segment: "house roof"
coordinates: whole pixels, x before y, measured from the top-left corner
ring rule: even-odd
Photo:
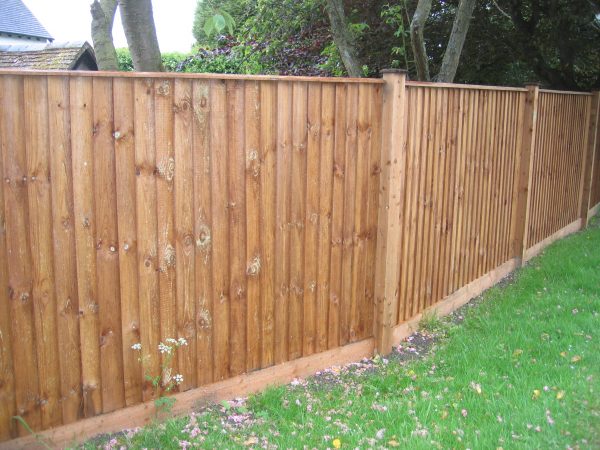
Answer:
[[[53,38],[35,17],[27,7],[21,0],[0,0],[0,33],[4,33],[41,38],[52,40]]]
[[[19,45],[0,45],[0,68],[32,69],[43,70],[71,70],[76,69],[82,59],[86,59],[90,62],[92,66],[96,66],[95,54],[89,43],[85,42],[65,42],[63,43]]]

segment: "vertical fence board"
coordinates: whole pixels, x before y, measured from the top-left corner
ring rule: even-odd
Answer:
[[[288,348],[290,361],[302,355],[303,337],[303,328],[304,256],[305,252],[304,239],[306,208],[307,127],[308,120],[307,115],[308,85],[303,82],[295,82],[292,86],[292,159],[290,221],[290,272],[288,324],[288,333],[289,337]]]
[[[261,228],[260,224],[261,210],[261,181],[264,157],[260,143],[260,86],[258,82],[247,82],[245,86],[245,96],[244,129],[245,141],[244,145],[245,171],[246,260],[247,293],[246,328],[246,370],[252,370],[261,367],[261,282],[261,274],[264,257],[261,253]]]
[[[245,372],[246,362],[246,301],[247,297],[246,276],[246,228],[245,185],[244,118],[244,82],[227,82],[228,156],[228,203],[230,226],[230,359],[230,375],[237,375]]]
[[[229,377],[230,350],[229,345],[229,317],[230,307],[229,274],[229,242],[230,238],[229,227],[230,222],[228,208],[229,202],[227,172],[228,163],[227,150],[228,120],[226,116],[227,106],[227,92],[225,83],[221,81],[213,81],[211,85],[210,133],[211,151],[211,163],[212,251],[213,263],[213,277],[212,281],[213,289],[213,350],[214,380],[218,381]]]
[[[260,280],[261,308],[260,312],[261,324],[261,367],[266,367],[272,365],[274,361],[274,333],[275,327],[274,318],[276,294],[278,290],[275,273],[282,269],[276,265],[275,241],[277,233],[276,208],[276,185],[278,148],[277,143],[277,87],[275,83],[266,82],[260,84],[260,147],[259,154],[261,158],[260,183],[260,245],[261,263]]]
[[[420,158],[421,153],[414,150],[418,140],[418,136],[416,132],[417,122],[422,119],[417,108],[417,99],[422,91],[417,89],[407,88],[407,149],[406,178],[407,182],[403,228],[407,236],[415,236],[416,223],[417,219],[416,210],[416,204],[418,200],[418,183]],[[399,323],[409,316],[411,307],[408,300],[412,298],[414,282],[414,260],[416,240],[407,238],[403,242],[403,252],[401,258],[401,267],[399,299]]]
[[[138,287],[140,322],[140,339],[142,347],[142,368],[145,376],[155,377],[160,375],[160,356],[157,349],[160,339],[160,296],[158,272],[160,267],[157,253],[158,226],[156,209],[157,199],[157,190],[156,175],[158,171],[156,161],[154,84],[152,79],[136,79],[134,83],[134,126],[135,148],[137,235]],[[142,391],[143,399],[147,401],[153,398],[154,392],[152,385],[148,380],[144,380]]]
[[[52,222],[52,210],[50,180],[51,180],[48,147],[48,124],[47,83],[45,77],[24,78],[23,97],[24,105],[37,103],[36,108],[24,108],[24,139],[27,158],[25,177],[29,212],[29,237],[31,249],[32,290],[36,345],[39,377],[41,425],[44,429],[62,424],[62,411],[59,403],[60,391],[60,377],[58,359],[56,304],[53,267]]]
[[[95,241],[98,290],[99,324],[99,338],[101,365],[103,413],[125,406],[121,326],[120,293],[120,281],[118,251],[117,210],[117,195],[115,181],[116,173],[113,131],[113,107],[112,80],[108,78],[93,80],[93,158],[96,229]]]
[[[439,246],[441,239],[441,217],[443,205],[441,199],[441,185],[444,180],[444,175],[443,170],[444,166],[445,152],[443,146],[443,129],[447,116],[445,109],[447,98],[447,91],[443,89],[438,89],[437,94],[434,118],[434,137],[432,151],[433,155],[433,171],[431,201],[431,207],[430,244],[428,249],[427,264],[426,306],[428,307],[437,301],[435,287],[438,276],[438,267],[435,262],[439,260]]]
[[[306,166],[306,213],[302,224],[304,231],[304,278],[302,286],[303,292],[303,308],[302,353],[305,357],[315,352],[316,342],[317,300],[317,291],[319,286],[317,281],[318,261],[318,241],[320,221],[326,219],[319,216],[319,202],[320,192],[319,179],[320,170],[321,118],[322,104],[320,84],[310,83],[308,88],[307,125]]]
[[[135,344],[140,343],[140,309],[139,300],[137,254],[138,250],[137,237],[135,137],[134,133],[134,85],[132,81],[116,77],[113,82],[114,121],[115,183],[118,195],[116,196],[120,285],[121,319],[125,404],[132,405],[142,401],[142,384],[143,376],[138,352],[131,348]]]
[[[276,204],[275,266],[275,305],[274,314],[275,318],[274,349],[274,363],[280,363],[288,359],[288,319],[290,288],[290,261],[289,257],[290,245],[290,215],[292,151],[292,90],[291,83],[278,83],[277,88],[277,119]]]
[[[176,295],[176,321],[175,338],[185,338],[188,345],[181,346],[178,351],[178,373],[183,376],[183,382],[179,385],[179,390],[186,390],[197,386],[196,349],[197,340],[196,336],[195,259],[194,218],[194,199],[197,194],[194,188],[194,161],[192,116],[193,112],[192,81],[178,79],[173,82],[174,133],[173,140],[175,164],[174,177],[174,197],[175,259]]]
[[[320,111],[320,155],[316,154],[320,159],[319,176],[317,190],[319,223],[318,224],[318,246],[317,280],[315,351],[320,353],[328,348],[328,324],[330,289],[332,234],[332,208],[334,169],[335,123],[335,85],[323,85],[321,93],[322,107]],[[310,172],[308,176],[310,180]]]
[[[335,112],[333,161],[331,238],[330,287],[328,321],[328,348],[338,347],[340,340],[340,324],[341,320],[340,311],[340,306],[342,295],[342,272],[344,227],[344,213],[345,201],[344,192],[346,173],[346,160],[345,143],[346,137],[347,85],[335,85]]]
[[[13,299],[9,293],[10,282],[8,273],[7,232],[7,220],[12,211],[5,209],[5,187],[9,189],[10,178],[5,175],[3,154],[6,143],[3,142],[2,137],[5,133],[4,128],[7,124],[4,120],[7,113],[6,104],[9,100],[4,98],[4,81],[3,78],[0,82],[0,104],[3,108],[0,112],[0,234],[0,442],[17,436],[17,423],[11,419],[16,413],[16,396],[13,363],[13,345],[11,337],[11,326],[13,321],[11,316]]]
[[[6,246],[8,266],[8,287],[11,323],[12,321],[11,340],[13,347],[14,384],[17,412],[29,425],[33,430],[39,430],[42,424],[39,406],[39,383],[34,320],[34,301],[32,297],[32,280],[30,243],[28,234],[29,218],[26,175],[27,169],[26,151],[23,138],[25,132],[24,127],[23,81],[22,77],[4,77],[3,84],[0,88],[2,92],[0,114],[1,129],[0,142],[3,160],[4,196],[4,205],[6,216]],[[19,435],[27,434],[27,430],[19,424]]]
[[[355,209],[356,205],[355,200],[357,145],[358,96],[358,87],[354,85],[349,85],[346,98],[345,153],[344,186],[344,207],[342,249],[342,270],[341,293],[339,310],[340,344],[344,345],[350,341],[352,289],[353,274],[352,269]]]
[[[63,423],[67,424],[78,420],[82,414],[81,365],[79,319],[80,302],[78,294],[75,240],[72,174],[72,159],[70,137],[69,79],[48,77],[49,147],[52,197],[52,218],[54,253],[54,271],[57,307],[58,346],[60,350],[58,354],[61,383],[61,401],[63,412]]]
[[[179,267],[178,258],[183,256],[177,251],[175,223],[175,204],[177,200],[175,194],[175,177],[178,167],[175,158],[174,135],[174,79],[155,79],[149,87],[152,91],[153,103],[155,154],[155,162],[156,170],[155,175],[156,203],[154,207],[156,211],[157,235],[156,249],[158,283],[159,331],[160,342],[165,343],[166,339],[178,338],[177,320],[178,312],[178,288],[181,281],[176,272]],[[172,355],[166,353],[159,355],[163,364],[171,358],[170,365],[175,372],[179,372],[178,358],[180,351]],[[162,382],[168,381],[163,375]],[[188,382],[187,376],[183,381]]]
[[[196,378],[198,386],[213,382],[213,338],[214,334],[213,305],[214,294],[212,282],[213,268],[213,240],[211,194],[212,189],[211,166],[212,155],[211,140],[211,111],[212,105],[210,87],[210,81],[194,80],[192,85],[193,111],[193,131],[193,177],[194,203],[195,266],[196,332]]]
[[[440,225],[441,229],[442,237],[438,270],[440,271],[437,289],[435,298],[442,299],[448,295],[447,282],[450,271],[450,251],[451,239],[453,231],[453,211],[452,207],[455,193],[454,187],[456,146],[455,145],[457,137],[458,128],[457,123],[457,92],[449,90],[447,94],[448,98],[447,108],[448,120],[446,127],[444,146],[444,153],[445,165],[444,169],[445,177],[443,181],[443,212]]]
[[[96,222],[94,202],[94,176],[93,133],[93,94],[92,79],[81,77],[71,79],[70,88],[72,167],[73,168],[74,222],[76,245],[78,291],[80,302],[80,329],[82,364],[83,403],[85,416],[90,417],[102,412],[102,394],[100,350],[99,345],[100,327],[98,314],[99,310],[97,284],[96,245]]]
[[[369,129],[371,144],[371,148],[367,165],[368,182],[367,215],[366,234],[367,246],[364,299],[361,314],[361,322],[363,329],[363,339],[374,335],[375,324],[374,320],[375,288],[375,274],[377,242],[378,214],[378,199],[380,183],[382,135],[380,131],[382,126],[383,98],[381,86],[370,86],[371,94],[371,120]],[[406,101],[404,114],[408,113]]]
[[[354,230],[352,241],[353,258],[352,263],[352,280],[350,309],[349,340],[353,342],[360,339],[365,335],[366,316],[365,296],[366,262],[368,239],[367,221],[368,217],[368,200],[369,166],[371,146],[371,99],[369,87],[361,84],[358,88],[357,144],[356,157],[355,204],[354,213]]]

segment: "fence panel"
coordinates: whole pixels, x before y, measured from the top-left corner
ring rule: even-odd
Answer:
[[[540,90],[535,143],[532,160],[532,180],[529,208],[529,218],[526,243],[526,248],[532,247],[578,219],[580,207],[581,191],[582,164],[586,143],[586,135],[588,128],[590,95],[558,93]]]
[[[144,375],[160,375],[159,341],[184,336],[189,343],[173,357],[173,372],[184,375],[181,391],[372,336],[374,260],[381,114],[381,81],[353,83],[298,79],[160,78],[36,74],[2,76],[2,172],[0,246],[0,280],[4,286],[0,300],[0,399],[0,436],[3,440],[18,433],[9,417],[18,413],[37,431],[152,399],[156,392]],[[142,343],[142,362],[130,346]]]
[[[511,258],[510,239],[513,196],[515,184],[515,167],[519,141],[518,131],[525,93],[523,89],[497,90],[436,86],[408,82],[408,92],[406,186],[404,213],[404,228],[402,248],[398,323],[402,323]]]
[[[596,129],[596,148],[594,154],[592,169],[592,182],[590,196],[590,201],[589,203],[590,209],[599,205],[600,205],[600,129]]]

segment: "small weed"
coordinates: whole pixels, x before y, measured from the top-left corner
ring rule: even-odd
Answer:
[[[420,321],[419,322],[419,330],[430,334],[441,335],[445,335],[450,327],[448,320],[444,317],[440,317],[435,310],[430,310],[424,312]]]
[[[25,429],[29,433],[33,436],[38,444],[43,447],[50,450],[54,447],[41,435],[33,431],[25,419],[21,416],[13,416],[12,419],[20,423]]]

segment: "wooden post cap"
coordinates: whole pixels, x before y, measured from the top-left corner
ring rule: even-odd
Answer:
[[[406,69],[394,68],[387,68],[382,70],[379,72],[383,75],[393,74],[398,75],[406,75],[408,78],[408,72]]]

